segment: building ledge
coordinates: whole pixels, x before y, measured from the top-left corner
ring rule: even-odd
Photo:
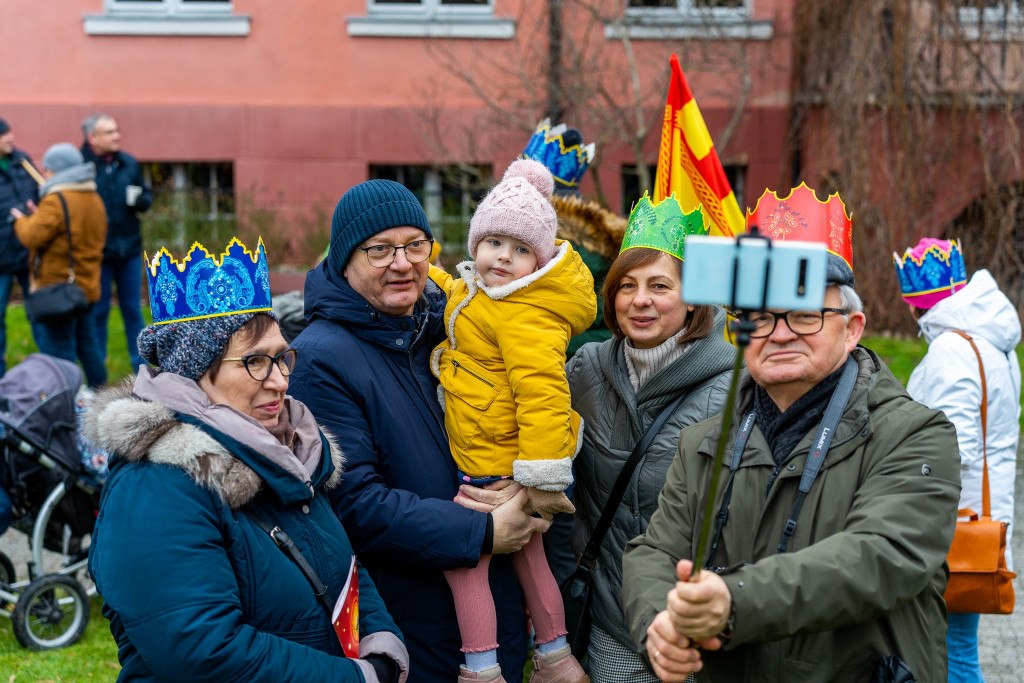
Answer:
[[[248,36],[250,32],[250,17],[242,15],[222,16],[155,16],[151,13],[118,13],[114,14],[100,15],[84,15],[83,21],[85,33],[89,35],[185,36]]]
[[[515,21],[509,18],[479,17],[425,17],[421,15],[387,15],[385,16],[355,16],[347,18],[347,32],[349,36],[358,37],[436,38],[493,39],[512,39],[515,34]]]
[[[769,20],[736,19],[732,18],[710,19],[704,17],[688,18],[684,16],[665,17],[667,16],[628,18],[621,26],[607,25],[605,29],[605,38],[610,39],[621,39],[620,30],[624,30],[626,37],[635,40],[676,40],[680,39],[701,40],[770,40],[773,36],[773,22]]]

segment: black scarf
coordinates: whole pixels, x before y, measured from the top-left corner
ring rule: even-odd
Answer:
[[[779,411],[778,407],[763,388],[755,384],[754,397],[754,408],[756,412],[756,423],[768,442],[775,462],[780,466],[788,460],[793,449],[799,441],[819,423],[841,378],[844,367],[840,368],[820,382],[790,406],[784,413]]]

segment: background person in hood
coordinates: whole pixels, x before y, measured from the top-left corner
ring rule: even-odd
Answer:
[[[551,173],[540,162],[520,159],[511,164],[501,180],[481,202],[470,221],[468,250],[475,260],[458,264],[459,280],[433,266],[429,275],[449,296],[445,314],[447,337],[432,353],[431,369],[442,385],[446,429],[460,484],[470,485],[456,500],[474,508],[473,492],[478,488],[505,479],[510,490],[524,488],[534,512],[549,520],[558,512],[575,512],[564,491],[573,482],[572,461],[578,451],[583,426],[579,414],[572,409],[564,364],[569,339],[587,329],[597,314],[592,274],[569,242],[555,239],[558,220],[550,200],[555,184]],[[546,560],[542,536],[536,534],[513,558],[536,632],[537,645],[531,681],[590,681],[567,646],[564,610],[557,585]],[[483,555],[475,567],[449,570],[444,573],[453,591],[466,659],[459,681],[503,681],[497,658],[498,641],[493,602],[488,584],[489,555]]]
[[[1014,488],[1019,430],[1021,375],[1015,348],[1021,338],[1021,325],[1015,308],[986,269],[977,270],[968,282],[960,240],[923,239],[914,247],[894,257],[902,294],[929,346],[926,355],[912,373],[906,389],[915,400],[944,413],[956,428],[961,462],[961,507],[982,510],[983,447],[988,456],[992,519],[1008,522],[1006,559],[1009,570],[1013,569],[1010,541],[1014,511]],[[983,681],[979,660],[977,634],[979,614],[949,614],[947,638],[949,681],[970,683]],[[980,413],[982,386],[977,358],[970,343],[954,331],[967,332],[978,348],[984,367],[987,390],[987,435],[984,445]]]

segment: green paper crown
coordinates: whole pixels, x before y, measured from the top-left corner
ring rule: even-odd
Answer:
[[[661,250],[684,261],[686,235],[707,235],[709,231],[709,223],[700,205],[689,213],[685,213],[674,194],[664,199],[657,204],[653,204],[646,192],[633,208],[628,219],[620,253],[630,248],[645,247]]]

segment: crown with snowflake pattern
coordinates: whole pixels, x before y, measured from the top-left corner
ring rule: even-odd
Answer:
[[[197,241],[182,261],[176,260],[166,248],[161,248],[151,260],[145,255],[153,322],[159,324],[251,312],[270,311],[272,307],[265,247],[260,237],[256,250],[251,252],[235,236],[221,255],[215,257]]]

